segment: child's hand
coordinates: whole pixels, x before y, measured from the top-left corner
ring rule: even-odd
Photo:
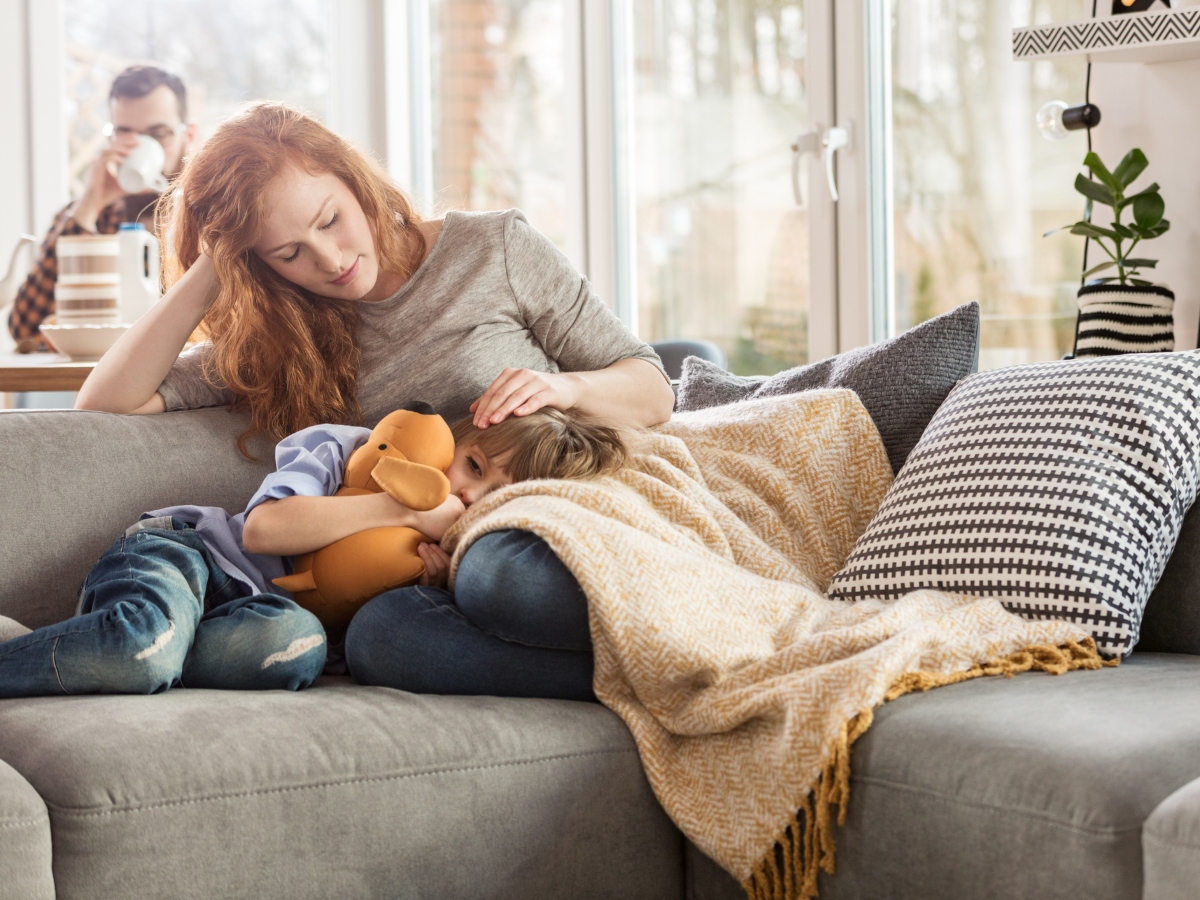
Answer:
[[[446,588],[450,567],[450,556],[436,543],[422,543],[418,545],[417,551],[425,565],[425,572],[418,581],[419,585],[441,588]]]
[[[451,494],[441,505],[432,510],[426,511],[414,511],[412,527],[433,540],[440,542],[445,533],[462,515],[465,511],[465,506],[457,496]]]

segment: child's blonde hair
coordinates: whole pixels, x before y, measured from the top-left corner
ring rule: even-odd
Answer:
[[[557,479],[586,478],[612,473],[625,464],[629,456],[622,428],[581,414],[564,412],[553,408],[546,407],[524,416],[512,416],[483,430],[476,428],[471,416],[461,420],[452,427],[455,444],[473,446],[502,465],[507,475],[515,482],[547,478]]]

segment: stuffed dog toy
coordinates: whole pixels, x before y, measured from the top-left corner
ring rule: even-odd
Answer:
[[[366,601],[386,591],[415,583],[426,570],[416,547],[430,539],[414,529],[403,527],[381,527],[358,532],[314,552],[297,557],[293,574],[273,580],[274,584],[292,593],[297,603],[312,612],[328,628],[343,628]],[[353,452],[346,464],[343,483],[336,496],[359,495],[384,491],[406,507],[420,511],[434,509],[447,499],[450,488],[445,472],[453,462],[454,442],[449,426],[428,404],[413,403],[386,416],[372,431],[369,440]]]

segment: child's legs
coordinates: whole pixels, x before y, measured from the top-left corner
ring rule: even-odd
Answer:
[[[86,693],[151,693],[167,689],[178,679],[192,641],[210,574],[195,532],[134,527],[116,541],[94,566],[85,581],[77,616],[0,644],[0,697]]]
[[[271,594],[261,594],[225,602],[206,613],[197,625],[191,651],[184,667],[181,684],[190,688],[245,689],[263,690],[274,689],[300,690],[308,686],[320,675],[325,663],[326,639],[324,630],[317,618],[290,600]]]

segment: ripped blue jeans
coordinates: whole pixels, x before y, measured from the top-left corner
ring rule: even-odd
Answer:
[[[132,527],[105,552],[85,579],[76,616],[0,644],[0,697],[103,693],[154,693],[176,686],[230,689],[303,689],[321,673],[325,661],[326,637],[319,620],[290,600],[269,593],[246,597],[244,588],[219,568],[198,534],[178,519],[145,520]]]

